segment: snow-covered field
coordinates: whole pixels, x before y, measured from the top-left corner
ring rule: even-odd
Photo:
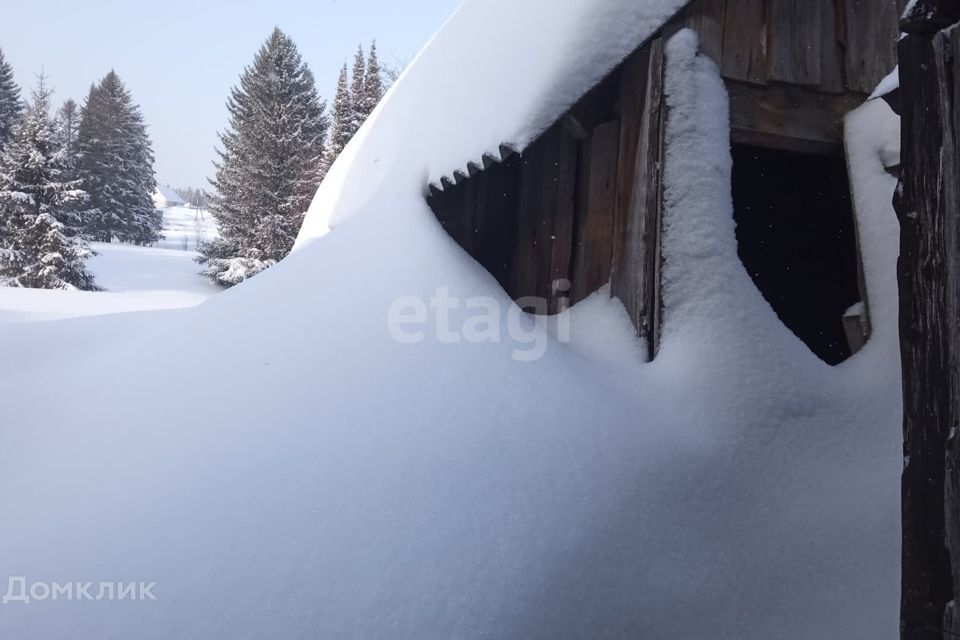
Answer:
[[[187,208],[175,208],[164,211],[164,239],[155,248],[122,244],[92,243],[91,248],[98,254],[87,263],[103,292],[72,292],[0,288],[0,324],[99,315],[126,312],[179,308],[195,306],[222,290],[198,274],[199,266],[194,260],[197,237],[201,242],[216,236],[216,229],[208,212],[201,224],[195,211]]]
[[[185,251],[196,251],[198,245],[216,237],[217,233],[215,221],[209,211],[196,209],[188,207],[173,207],[164,210],[163,239],[158,243],[157,247]]]

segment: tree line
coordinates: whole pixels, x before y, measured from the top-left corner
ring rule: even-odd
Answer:
[[[92,254],[89,242],[124,242],[150,246],[161,238],[162,216],[151,200],[156,187],[151,144],[140,110],[114,70],[92,86],[82,106],[70,99],[54,112],[51,89],[42,75],[28,102],[22,99],[11,68],[0,49],[0,286],[95,290],[97,285],[84,263]],[[385,92],[375,41],[366,53],[358,46],[352,68],[343,64],[331,111],[319,95],[313,74],[290,37],[275,28],[231,91],[226,106],[230,116],[228,129],[221,134],[211,194],[193,189],[180,191],[190,204],[209,208],[218,224],[220,237],[200,246],[202,273],[221,286],[232,286],[272,266],[290,252],[314,194],[334,162],[373,111]]]
[[[116,241],[147,245],[160,239],[162,215],[154,209],[151,197],[155,187],[151,144],[138,106],[114,70],[92,85],[82,107],[70,98],[55,111],[51,104],[52,90],[42,74],[28,101],[23,101],[11,68],[0,49],[0,286],[93,290],[98,288],[84,262],[93,254],[88,243]]]
[[[191,187],[178,187],[173,189],[177,195],[187,206],[199,209],[206,209],[208,206],[208,194],[203,189]]]
[[[274,29],[232,90],[226,106],[230,116],[229,128],[220,135],[221,146],[208,207],[219,225],[220,237],[201,246],[198,260],[204,267],[204,273],[219,285],[232,286],[272,266],[290,252],[311,201],[328,170],[383,97],[384,89],[375,42],[367,54],[358,46],[351,73],[346,63],[341,70],[331,114],[317,92],[314,77],[292,40],[279,29]]]

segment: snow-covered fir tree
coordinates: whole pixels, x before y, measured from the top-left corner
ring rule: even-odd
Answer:
[[[14,80],[12,67],[5,59],[2,49],[0,49],[0,149],[2,149],[12,136],[13,129],[22,112],[22,103],[20,97],[20,90]]]
[[[338,85],[334,100],[330,136],[325,152],[321,178],[325,176],[327,171],[349,142],[353,134],[354,109],[349,86],[348,66],[344,63],[339,76]]]
[[[79,168],[79,154],[77,146],[77,140],[80,117],[80,111],[76,102],[69,98],[61,106],[57,112],[54,120],[59,148],[63,153],[62,168],[64,181],[69,182],[80,179]],[[87,219],[91,214],[88,194],[83,199],[79,199],[65,206],[65,214],[60,216],[60,222],[68,228],[71,235],[84,235]]]
[[[325,177],[326,173],[343,150],[370,115],[382,98],[384,91],[382,75],[374,40],[371,46],[369,57],[365,61],[362,45],[358,47],[351,76],[345,63],[341,70],[334,102],[331,135],[326,150],[321,170],[321,177]]]
[[[57,113],[56,120],[61,137],[62,144],[68,156],[72,157],[76,156],[77,151],[76,146],[78,131],[80,120],[80,111],[76,102],[72,99],[67,99],[62,105]]]
[[[85,221],[85,235],[92,240],[107,242],[117,241],[145,245],[153,244],[161,238],[162,213],[155,209],[152,199],[156,186],[151,145],[140,110],[117,74],[113,70],[92,87],[82,109],[77,138],[80,174],[84,181],[84,187],[90,194],[93,210]]]
[[[363,105],[365,92],[366,74],[366,66],[365,55],[361,44],[359,45],[355,56],[350,87],[351,112],[350,127],[349,126],[351,138],[359,130],[365,119],[363,112]]]
[[[376,47],[375,40],[371,45],[366,67],[366,71],[361,95],[354,98],[355,107],[361,125],[364,123],[382,99],[384,91],[384,87]]]
[[[50,112],[50,92],[41,76],[39,87],[33,93],[31,102],[22,118],[17,122],[11,139],[0,156],[0,285],[9,286],[55,289],[95,290],[94,280],[84,262],[92,253],[70,223],[75,218],[86,195],[79,187],[79,181],[70,179],[66,156],[60,136]]]
[[[273,265],[289,253],[320,180],[327,127],[326,104],[318,97],[313,74],[303,61],[293,41],[276,28],[256,55],[253,64],[245,69],[227,102],[231,125],[220,137],[222,146],[215,179],[210,182],[216,190],[210,200],[210,210],[218,222],[221,238],[201,246],[200,261],[211,280],[226,286],[232,286]]]

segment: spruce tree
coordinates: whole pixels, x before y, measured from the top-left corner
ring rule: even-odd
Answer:
[[[76,146],[78,131],[80,120],[80,112],[77,103],[72,99],[67,99],[63,104],[58,111],[56,120],[60,133],[63,147],[67,155],[72,158],[76,156],[77,152]]]
[[[341,70],[334,102],[330,138],[326,148],[322,169],[322,178],[349,142],[353,135],[352,131],[354,114],[354,110],[349,88],[348,69],[345,63]]]
[[[371,47],[366,67],[366,72],[361,96],[355,100],[356,104],[355,108],[358,114],[362,125],[367,119],[382,99],[384,91],[375,40],[371,45]]]
[[[14,80],[12,68],[5,58],[2,49],[0,49],[0,151],[11,138],[14,127],[22,112],[22,103],[20,99],[20,90]]]
[[[119,241],[143,245],[153,244],[161,238],[162,213],[155,209],[152,199],[156,186],[153,168],[153,153],[140,110],[117,74],[112,70],[96,85],[92,86],[82,110],[77,139],[80,172],[94,208],[85,225],[85,233],[89,239],[105,242]]]
[[[364,100],[366,79],[366,65],[364,52],[362,46],[358,46],[355,57],[350,88],[351,116],[349,129],[351,138],[359,129],[362,125],[365,119],[363,115],[362,110]]]
[[[56,289],[95,289],[94,280],[84,263],[91,253],[85,243],[73,233],[65,221],[71,219],[86,195],[79,187],[79,181],[68,179],[65,153],[50,112],[50,92],[41,76],[39,85],[26,112],[14,128],[13,136],[0,156],[0,284],[7,286]]]
[[[216,167],[216,178],[210,182],[216,191],[210,200],[210,210],[218,222],[221,238],[201,246],[199,262],[205,266],[204,273],[218,284],[232,286],[271,266],[289,253],[320,180],[324,143],[328,127],[325,103],[318,97],[312,72],[303,61],[293,41],[276,28],[241,76],[239,85],[233,88],[227,103],[230,120],[229,129],[220,135],[222,147]]]
[[[381,100],[384,89],[375,41],[371,45],[369,57],[364,61],[362,45],[358,49],[354,63],[351,82],[346,63],[341,70],[333,110],[333,120],[330,140],[327,146],[320,172],[321,178],[325,177],[326,173]]]
[[[79,157],[77,145],[77,139],[80,116],[79,107],[73,99],[67,99],[57,112],[55,119],[57,138],[59,148],[62,152],[63,180],[67,182],[79,181]],[[85,193],[84,198],[76,200],[64,207],[64,214],[60,216],[59,221],[68,228],[70,235],[83,235],[87,221],[86,217],[90,214],[89,207],[89,197]],[[77,182],[78,186],[83,183]]]

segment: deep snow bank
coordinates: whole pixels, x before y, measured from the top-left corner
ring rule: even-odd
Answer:
[[[599,294],[572,311],[571,345],[550,340],[543,358],[525,364],[513,359],[516,342],[445,344],[430,314],[420,344],[400,344],[389,335],[386,318],[398,296],[428,298],[444,287],[457,297],[484,296],[510,304],[495,282],[444,235],[421,197],[426,180],[502,140],[524,141],[555,108],[543,101],[558,77],[543,79],[475,139],[432,154],[433,143],[474,126],[488,111],[445,92],[438,106],[412,111],[440,63],[487,41],[497,50],[504,35],[523,35],[553,53],[539,62],[552,72],[569,62],[580,84],[596,77],[672,4],[607,1],[558,3],[485,0],[467,3],[400,82],[321,189],[298,251],[275,268],[193,310],[10,327],[2,333],[0,463],[6,482],[1,497],[0,570],[33,581],[155,581],[157,601],[11,603],[0,608],[2,637],[247,638],[773,638],[894,638],[897,632],[899,399],[893,312],[882,303],[874,310],[875,338],[861,353],[837,369],[822,364],[780,324],[737,262],[731,216],[725,101],[716,71],[685,33],[669,44],[668,96],[675,113],[668,126],[666,260],[667,333],[656,364],[640,364],[622,309]],[[895,256],[883,244],[895,219],[880,196],[859,223],[881,241],[868,264],[871,299],[890,301]],[[886,189],[876,133],[859,126],[853,134],[863,170],[855,184]],[[593,63],[582,62],[582,38],[603,35],[612,47]],[[594,10],[581,35],[571,32],[588,3]],[[633,28],[613,19],[619,10],[634,12]],[[194,336],[174,351],[170,337]],[[313,240],[333,220],[335,231]],[[559,26],[539,20],[556,14]]]

